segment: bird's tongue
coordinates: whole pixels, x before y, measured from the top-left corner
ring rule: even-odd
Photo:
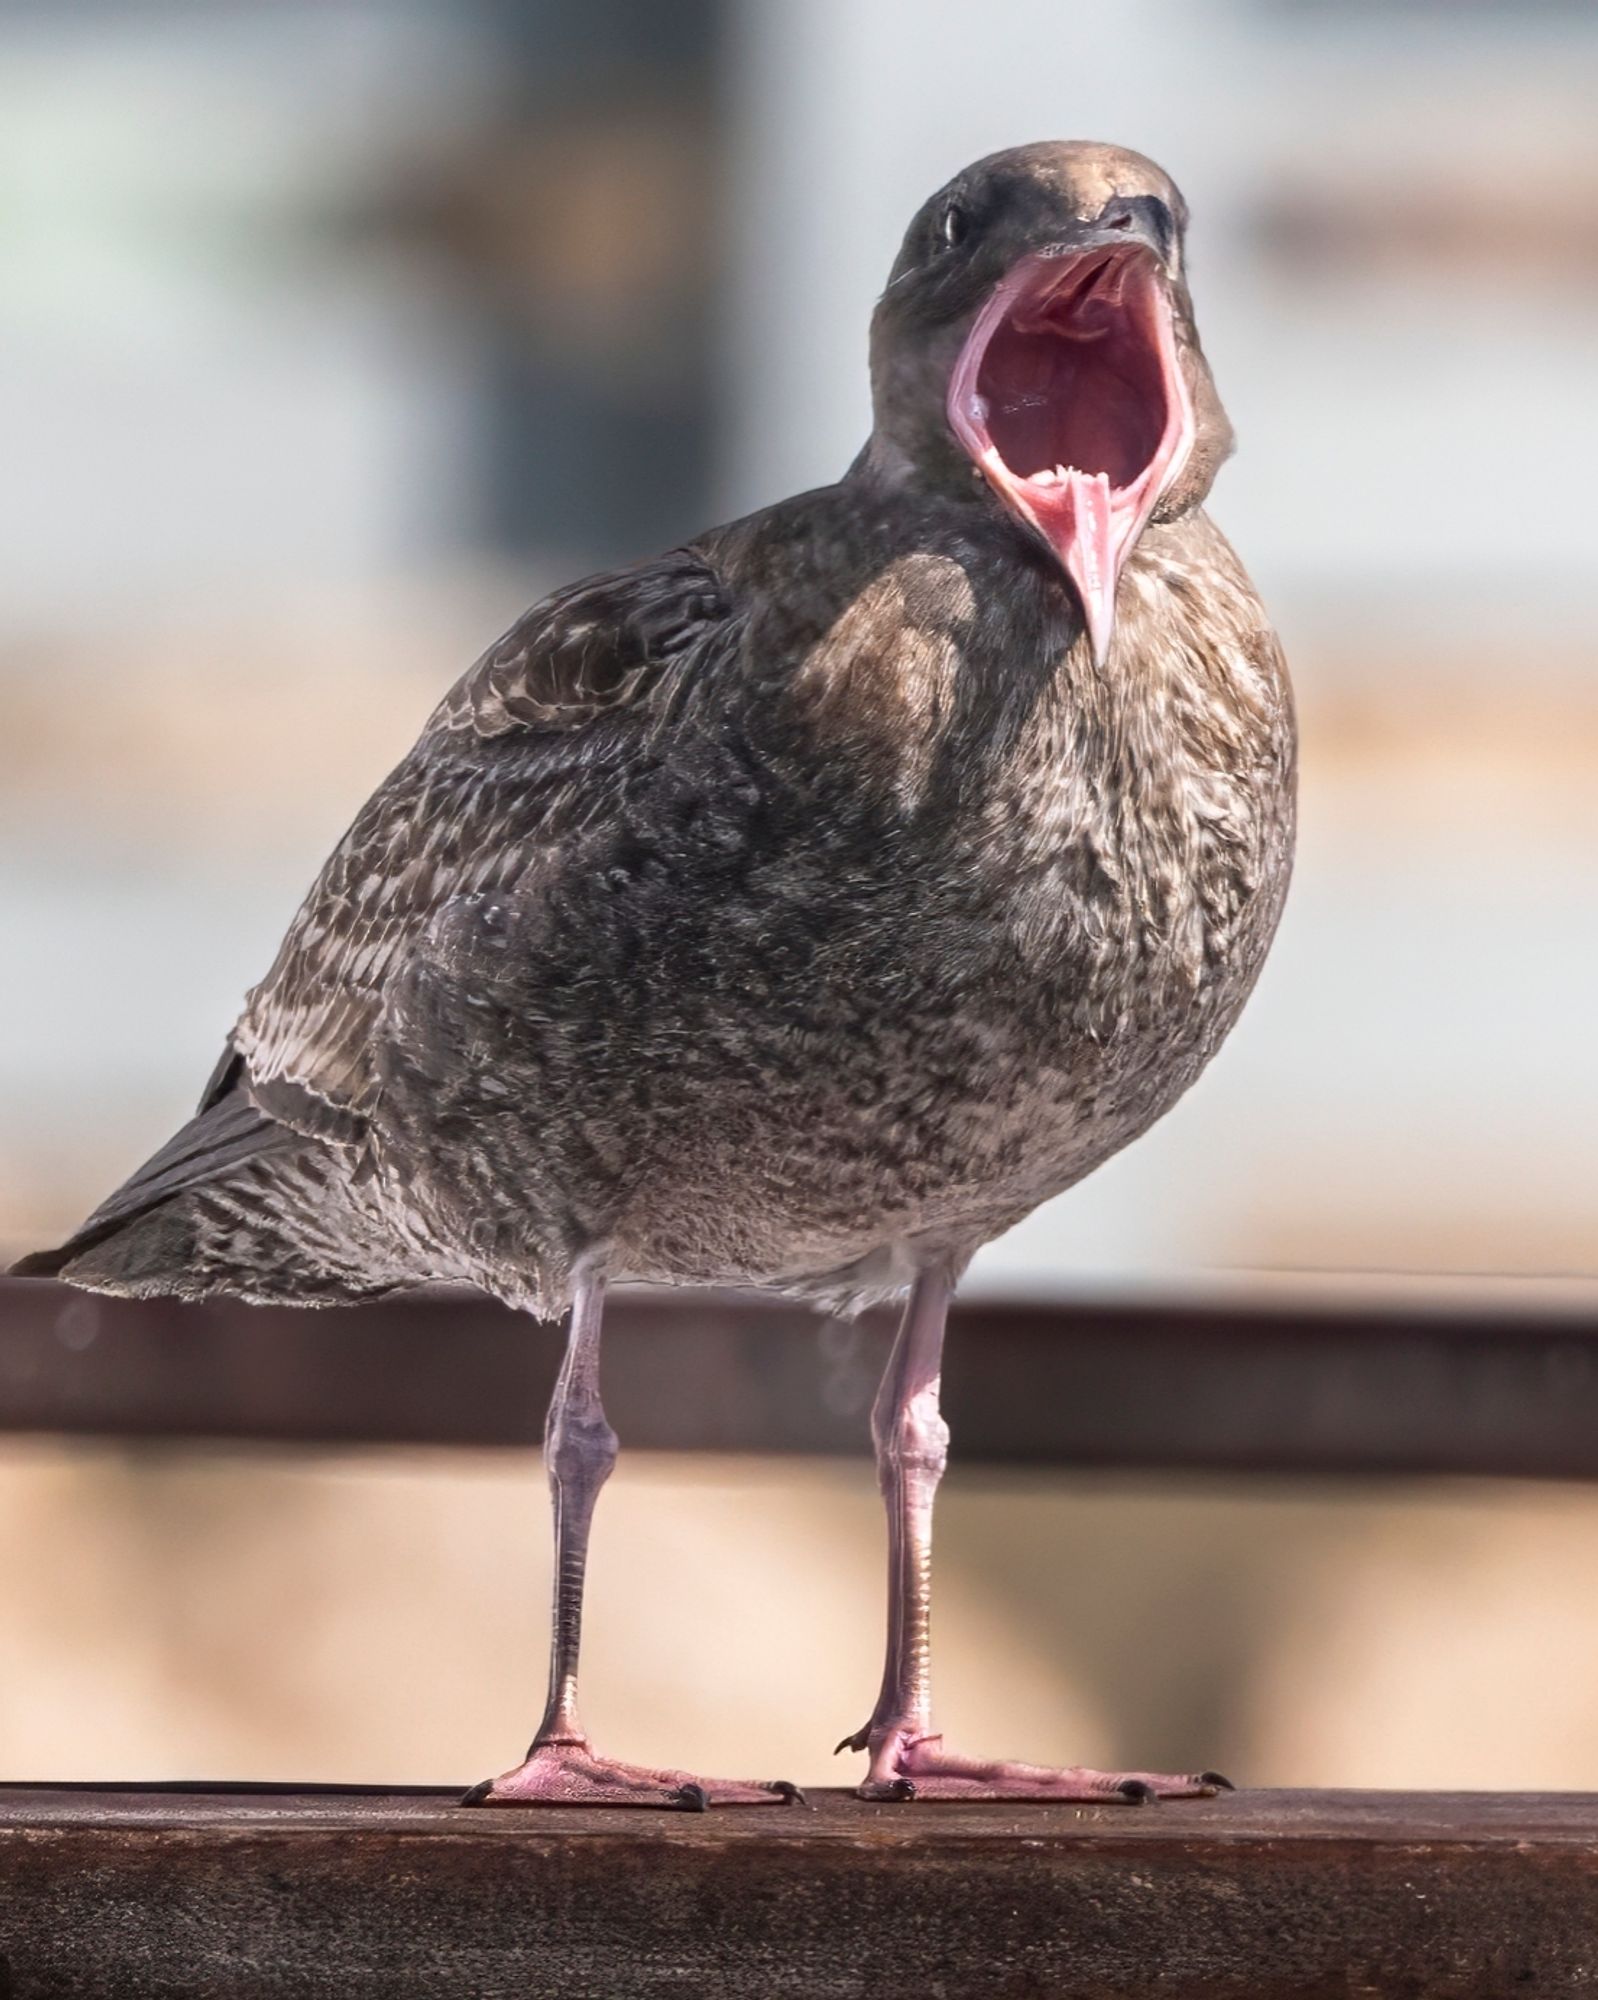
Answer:
[[[1110,478],[1102,471],[1091,473],[1072,467],[1058,469],[1047,485],[1033,480],[1028,498],[1039,529],[1046,536],[1077,591],[1095,658],[1102,660],[1106,655],[1114,620],[1115,598],[1120,559]]]

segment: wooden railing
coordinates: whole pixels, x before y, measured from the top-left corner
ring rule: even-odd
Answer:
[[[816,2000],[1307,2000],[1354,1995],[1380,2000],[1552,2000],[1593,1991],[1598,1961],[1598,1798],[1259,1792],[1156,1808],[898,1807],[822,1793],[808,1805],[690,1815],[646,1810],[467,1810],[439,1792],[368,1794],[277,1788],[199,1793],[23,1788],[0,1792],[0,1991],[16,2000],[63,1994],[97,2000],[288,1995],[310,2000]]]

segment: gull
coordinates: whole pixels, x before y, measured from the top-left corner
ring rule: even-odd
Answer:
[[[932,1510],[948,1450],[938,1386],[950,1296],[975,1251],[1136,1139],[1190,1087],[1238,1018],[1275,933],[1292,861],[1296,737],[1283,655],[1245,571],[1203,506],[1233,438],[1197,336],[1185,268],[1186,205],[1164,172],[1132,151],[1053,141],[994,154],[955,176],[914,217],[871,323],[872,436],[841,479],[546,598],[467,671],[333,852],[234,1028],[196,1116],[61,1246],[18,1267],[109,1293],[327,1304],[454,1280],[570,1326],[545,1438],[557,1546],[548,1706],[526,1759],[467,1795],[478,1803],[766,1804],[795,1790],[620,1763],[595,1749],[577,1708],[579,1635],[591,1520],[618,1447],[601,1402],[599,1358],[606,1287],[623,1281],[762,1288],[841,1314],[902,1297],[904,1317],[871,1419],[889,1540],[888,1643],[879,1698],[847,1745],[868,1754],[861,1793],[875,1799],[1132,1799],[1213,1792],[1216,1774],[1061,1770],[956,1752],[936,1729],[928,1677]]]

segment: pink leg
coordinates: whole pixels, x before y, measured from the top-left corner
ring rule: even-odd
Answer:
[[[599,1353],[604,1280],[592,1275],[580,1284],[573,1309],[566,1351],[546,1421],[545,1456],[552,1494],[555,1530],[555,1574],[549,1692],[543,1719],[522,1765],[471,1789],[462,1803],[675,1806],[701,1811],[713,1804],[766,1804],[800,1797],[796,1787],[699,1778],[685,1771],[630,1765],[595,1754],[579,1719],[577,1693],[582,1604],[590,1528],[598,1496],[615,1463],[618,1442],[604,1415],[599,1389]]]
[[[941,1354],[952,1285],[941,1272],[925,1272],[915,1282],[873,1410],[872,1429],[888,1521],[889,1595],[887,1655],[881,1692],[868,1723],[838,1747],[869,1751],[870,1764],[859,1794],[868,1799],[1029,1800],[1123,1800],[1141,1802],[1158,1796],[1204,1796],[1229,1787],[1217,1774],[1104,1773],[1077,1767],[1064,1769],[960,1756],[946,1750],[932,1723],[930,1688],[931,1525],[935,1494],[947,1461],[948,1430],[939,1410]]]

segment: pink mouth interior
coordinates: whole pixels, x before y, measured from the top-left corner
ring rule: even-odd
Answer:
[[[1152,255],[1138,245],[1027,259],[998,286],[972,328],[950,380],[949,422],[971,456],[1010,508],[1043,534],[1074,581],[1099,658],[1108,648],[1118,571],[1162,492],[1174,478],[1191,445],[1192,416],[1175,349],[1169,304]]]

